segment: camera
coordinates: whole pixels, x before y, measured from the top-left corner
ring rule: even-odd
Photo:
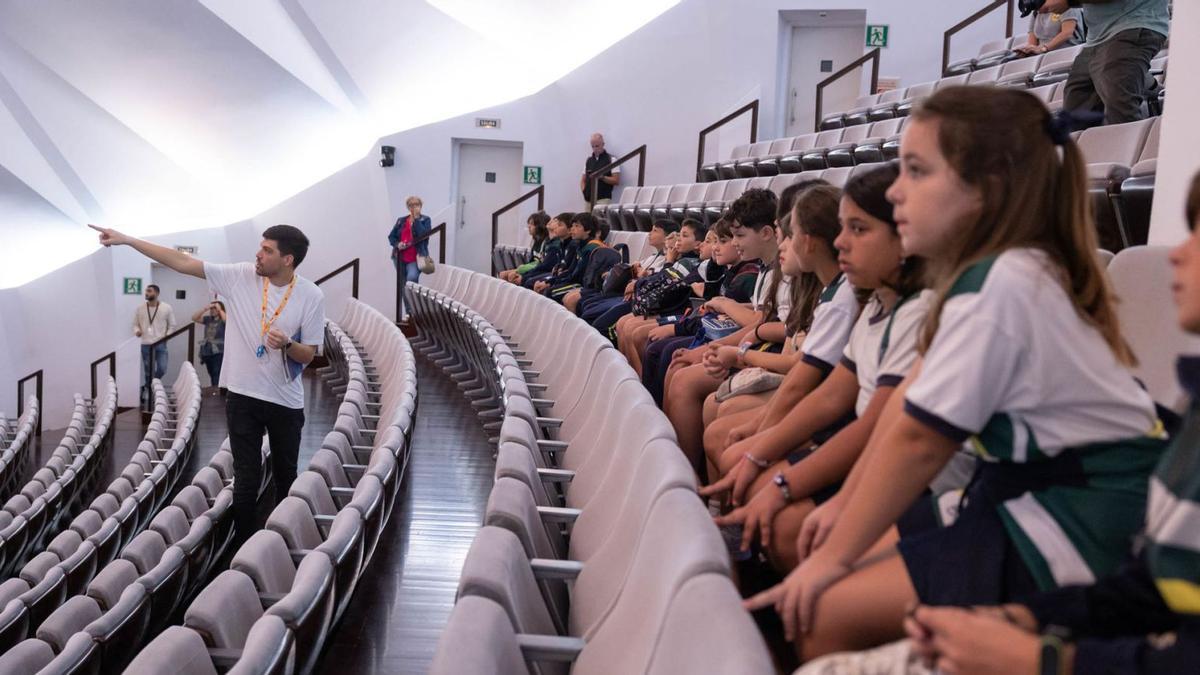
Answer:
[[[1046,0],[1018,0],[1018,8],[1020,12],[1020,16],[1024,18],[1037,11],[1044,5]]]

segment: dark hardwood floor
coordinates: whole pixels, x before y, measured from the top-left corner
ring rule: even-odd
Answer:
[[[353,599],[325,651],[317,672],[342,675],[365,673],[427,673],[441,630],[452,608],[462,563],[480,523],[493,480],[494,464],[486,436],[473,411],[455,385],[435,366],[418,358],[419,407],[412,443],[412,454],[397,502],[373,559],[360,580]]]

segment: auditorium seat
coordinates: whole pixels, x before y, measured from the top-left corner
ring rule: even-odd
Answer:
[[[1036,71],[1030,81],[1029,86],[1036,87],[1066,80],[1075,59],[1083,49],[1083,45],[1074,45],[1049,52],[1043,55]]]
[[[1152,128],[1158,125],[1159,117],[1136,122],[1088,128],[1079,136],[1078,143],[1087,163],[1089,190],[1102,248],[1118,251],[1132,243],[1113,209],[1111,195],[1118,194],[1122,183],[1130,174],[1131,168],[1141,157]]]

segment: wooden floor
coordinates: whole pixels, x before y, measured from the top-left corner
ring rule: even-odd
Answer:
[[[391,519],[343,617],[330,638],[317,672],[344,675],[359,673],[427,673],[439,637],[452,608],[462,563],[481,521],[493,480],[494,462],[485,432],[460,390],[439,368],[418,357],[419,405],[412,442],[411,457]],[[310,371],[305,373],[306,418],[298,461],[299,471],[303,471],[336,417],[339,398]],[[183,484],[216,453],[227,433],[224,398],[205,389],[196,444]],[[144,432],[137,409],[116,416],[113,448],[103,468],[101,491],[124,469]],[[55,448],[64,430],[45,430],[34,466],[40,466]],[[259,511],[263,521],[273,506],[269,490]]]
[[[353,599],[329,643],[316,672],[343,675],[362,673],[426,673],[452,606],[462,563],[481,521],[493,480],[494,464],[486,435],[459,389],[437,367],[418,357],[419,406],[412,442],[412,455],[397,503],[372,560],[360,580]]]

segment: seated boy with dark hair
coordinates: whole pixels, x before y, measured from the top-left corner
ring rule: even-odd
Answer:
[[[560,273],[555,274],[544,280],[535,283],[533,290],[559,301],[569,292],[581,286],[592,252],[606,245],[599,238],[601,229],[598,221],[590,213],[579,213],[574,215],[571,221],[570,234],[577,247],[577,252],[569,267]]]

